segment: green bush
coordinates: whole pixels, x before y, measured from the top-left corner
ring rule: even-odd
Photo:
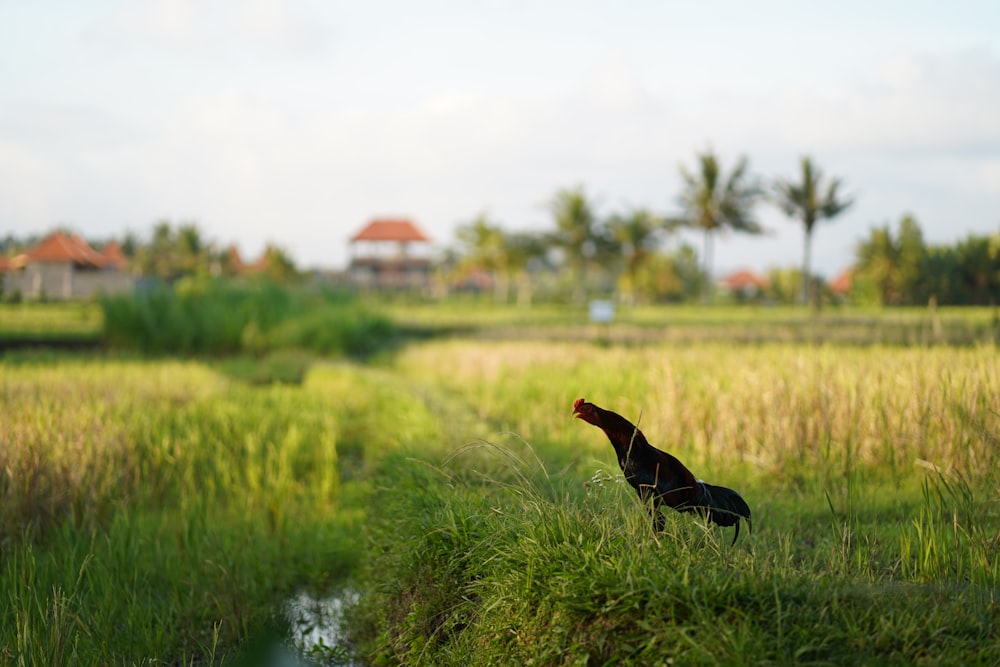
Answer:
[[[229,357],[219,362],[218,369],[228,376],[252,385],[283,384],[300,385],[304,381],[306,374],[315,360],[315,355],[305,350],[290,348],[267,353],[260,357],[242,356]]]
[[[336,307],[328,307],[287,321],[278,326],[268,338],[272,348],[298,348],[311,350],[321,354],[346,354],[354,356],[366,356],[387,345],[394,338],[396,331],[392,322],[385,317],[358,305]]]
[[[395,327],[387,318],[359,305],[351,298],[333,293],[308,293],[294,290],[265,281],[239,284],[223,281],[181,281],[171,287],[159,286],[127,296],[103,299],[105,340],[113,347],[137,349],[147,353],[164,354],[170,353],[224,355],[244,352],[258,356],[277,349],[296,348],[323,354],[368,355],[394,338]]]

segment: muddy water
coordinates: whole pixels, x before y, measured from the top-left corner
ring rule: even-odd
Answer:
[[[303,656],[312,657],[327,657],[335,655],[337,659],[332,663],[349,667],[359,667],[363,664],[354,658],[344,634],[343,625],[344,611],[358,602],[358,593],[348,588],[326,597],[317,597],[307,592],[301,592],[285,603],[284,612],[291,626],[292,634],[292,649]]]

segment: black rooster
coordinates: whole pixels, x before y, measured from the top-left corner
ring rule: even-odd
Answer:
[[[664,529],[665,520],[659,509],[662,504],[679,511],[700,513],[716,524],[724,527],[735,526],[734,545],[739,533],[741,519],[745,520],[752,531],[751,511],[741,496],[731,489],[706,483],[698,479],[675,457],[650,445],[641,431],[621,415],[601,408],[580,398],[575,401],[573,416],[600,428],[607,436],[613,446],[625,478],[645,503],[652,502],[651,512],[655,529],[659,532]]]

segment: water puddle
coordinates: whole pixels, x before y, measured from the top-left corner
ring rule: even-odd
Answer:
[[[317,597],[307,592],[301,592],[286,602],[284,612],[291,626],[292,635],[290,648],[300,655],[324,665],[347,667],[360,667],[362,663],[354,658],[344,633],[343,620],[345,610],[358,602],[359,596],[357,592],[346,588],[334,595],[323,597]]]

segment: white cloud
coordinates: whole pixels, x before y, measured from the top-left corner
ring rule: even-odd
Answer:
[[[325,32],[317,21],[303,15],[296,10],[294,5],[278,0],[248,0],[244,2],[237,2],[229,7],[226,18],[235,26],[237,32],[247,43],[269,47],[275,50],[296,53],[312,53],[321,48],[326,40]]]
[[[301,12],[299,6],[274,0],[226,0],[222,2],[206,3],[193,0],[145,0],[140,3],[128,3],[93,26],[89,34],[100,41],[131,49],[144,48],[151,45],[167,51],[187,56],[225,53],[229,49],[301,55],[314,54],[323,47],[328,35],[320,21]]]
[[[172,49],[186,48],[204,41],[202,5],[195,0],[147,0],[141,3],[127,3],[114,13],[93,28],[93,34],[99,37],[115,43],[131,45],[149,43]]]
[[[782,117],[787,120],[783,139],[788,143],[811,144],[818,148],[846,151],[898,151],[910,154],[933,152],[1000,152],[1000,115],[994,111],[1000,107],[1000,61],[981,50],[957,55],[902,55],[875,69],[873,73],[836,88],[792,92],[781,100]]]

